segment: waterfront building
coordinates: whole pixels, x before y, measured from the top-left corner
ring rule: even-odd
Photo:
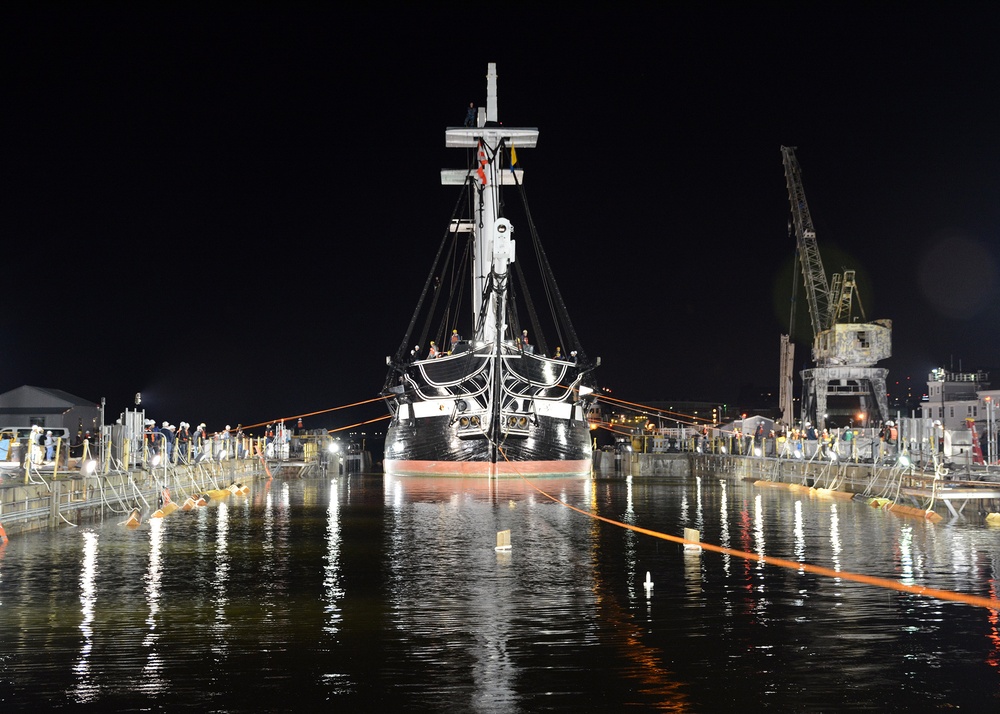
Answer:
[[[101,411],[98,404],[61,390],[24,385],[0,395],[0,428],[41,426],[47,429],[56,428],[66,428],[71,435],[88,431],[95,434],[100,424]]]
[[[921,416],[925,419],[939,421],[945,430],[957,430],[966,428],[966,419],[970,418],[984,425],[986,416],[981,395],[986,396],[989,388],[989,374],[982,371],[963,373],[937,368],[929,373],[927,383],[927,399],[921,403]]]

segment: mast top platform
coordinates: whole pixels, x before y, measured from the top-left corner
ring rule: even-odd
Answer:
[[[480,111],[479,120],[483,125],[475,127],[450,127],[446,129],[446,148],[476,148],[483,137],[487,138],[487,143],[495,145],[501,140],[513,142],[514,146],[524,148],[533,148],[537,145],[538,129],[533,127],[525,128],[510,128],[502,126],[498,121],[496,63],[492,62],[488,64],[487,83],[487,102],[485,115]]]

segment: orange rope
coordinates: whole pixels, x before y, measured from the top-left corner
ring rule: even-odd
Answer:
[[[332,433],[349,429],[375,422],[389,419],[393,416],[391,414],[387,414],[380,417],[375,418],[360,422],[350,425],[328,430],[328,433]]]
[[[666,414],[675,417],[682,417],[689,420],[691,425],[695,425],[699,422],[709,424],[713,421],[707,418],[684,414],[654,407],[647,406],[614,398],[598,394],[598,400],[630,406],[639,410],[656,412],[658,414]]]
[[[383,397],[378,397],[340,406],[301,414],[247,425],[241,425],[241,429],[249,429],[287,421],[295,421],[299,419],[349,408],[377,402],[384,401]]]
[[[803,571],[823,576],[842,579],[909,593],[920,596],[952,601],[993,610],[1000,610],[1000,600],[952,591],[907,584],[886,578],[871,576],[819,566],[766,556],[698,541],[692,541],[610,519],[573,506],[542,490],[519,473],[520,478],[545,497],[565,507],[590,518],[646,535],[676,543],[697,545],[706,550],[790,569]],[[505,459],[510,463],[505,453],[500,449]]]

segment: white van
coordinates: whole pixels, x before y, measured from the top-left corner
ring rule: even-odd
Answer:
[[[29,426],[5,426],[0,429],[0,439],[5,439],[26,442],[30,436],[33,427]],[[68,428],[58,427],[42,427],[43,433],[47,431],[51,431],[54,439],[62,438],[62,444],[67,447],[71,442],[71,436]]]
[[[33,429],[31,426],[8,426],[0,428],[0,461],[8,461],[19,454],[22,461]],[[71,443],[69,430],[62,427],[43,427],[43,433],[50,430],[54,439],[62,438],[62,450],[68,450]],[[16,453],[12,451],[12,446],[19,443],[20,449]]]

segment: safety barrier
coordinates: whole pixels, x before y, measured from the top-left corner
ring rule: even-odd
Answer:
[[[24,483],[19,478],[0,489],[0,520],[12,533],[69,525],[78,525],[85,520],[111,515],[124,517],[135,508],[144,514],[154,513],[173,498],[184,500],[193,495],[213,494],[215,498],[235,492],[229,489],[235,484],[240,484],[239,493],[244,494],[249,490],[244,483],[266,476],[262,459],[249,459],[151,469],[112,470],[107,473],[54,475],[31,468],[27,471],[30,480]]]

